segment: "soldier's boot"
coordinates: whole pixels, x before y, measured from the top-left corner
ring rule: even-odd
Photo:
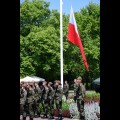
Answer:
[[[54,119],[54,115],[52,113],[51,116],[50,115],[49,119]]]
[[[85,120],[85,113],[83,108],[81,108],[80,113],[80,120]]]
[[[62,120],[62,113],[59,118],[59,120]]]
[[[81,115],[80,118],[80,120],[85,120],[85,116]]]
[[[34,110],[34,116],[36,119],[37,115],[37,114]]]
[[[60,117],[58,116],[59,117],[54,120],[60,120],[58,118]]]
[[[58,118],[55,120],[62,120],[62,114],[59,114]]]
[[[43,118],[48,118],[47,114],[43,114],[45,115],[41,118],[45,119]]]
[[[38,112],[37,115],[37,117],[40,117],[40,112]]]
[[[48,118],[47,114],[45,114],[45,118]]]
[[[80,120],[85,120],[85,118],[80,118]]]
[[[30,117],[30,120],[32,120],[34,119]]]
[[[26,120],[26,117],[23,117],[23,120]]]

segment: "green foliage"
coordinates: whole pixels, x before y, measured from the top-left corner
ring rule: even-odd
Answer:
[[[49,18],[50,14],[49,5],[49,3],[44,1],[45,0],[34,0],[31,2],[28,0],[26,1],[22,3],[21,2],[20,9],[20,34],[24,36],[26,36],[31,32],[31,28],[35,26],[40,26],[40,25],[44,20]]]
[[[49,8],[49,3],[44,1],[45,0],[35,0],[31,1],[27,0],[26,1],[20,4],[20,75],[21,77],[25,77],[27,75],[36,75],[44,78],[48,81],[52,80],[59,79],[60,75],[60,15],[58,11],[54,10],[50,11]],[[79,48],[67,41],[67,32],[69,19],[69,15],[63,15],[63,46],[64,54],[63,52],[64,58],[64,78],[70,80],[72,80],[78,76],[82,76],[86,83],[87,82],[91,82],[98,77],[99,77],[100,72],[99,68],[100,62],[100,12],[100,6],[91,2],[87,7],[81,9],[80,12],[75,12],[75,17],[77,24],[78,30],[80,34],[82,41],[85,53],[88,63],[90,72],[88,73],[86,72],[80,52]]]
[[[86,94],[84,100],[86,102],[91,101],[95,101],[100,102],[100,93],[97,93],[93,94]]]
[[[70,102],[64,101],[62,101],[62,110],[69,110]]]
[[[66,101],[62,101],[62,110],[69,110],[69,105],[70,107],[71,102]],[[56,105],[54,101],[54,109],[56,109]]]
[[[69,110],[69,105],[70,107],[71,102],[63,101],[62,102],[62,110]],[[44,114],[43,108],[42,104],[39,104],[39,110],[42,115]],[[49,114],[51,110],[50,109],[49,107],[48,109],[48,114]],[[56,109],[56,105],[54,101],[54,109]]]
[[[91,94],[87,94],[84,96],[89,97],[100,97],[100,93],[95,93]]]

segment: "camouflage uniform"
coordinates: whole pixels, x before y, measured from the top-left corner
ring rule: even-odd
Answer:
[[[74,93],[76,97],[77,103],[77,107],[79,112],[80,118],[80,120],[84,120],[85,115],[84,110],[84,104],[83,99],[84,95],[83,92],[83,88],[82,84],[76,84],[74,89]]]
[[[39,86],[37,86],[39,85],[35,86],[34,90],[35,92],[35,96],[34,94],[35,99],[34,104],[34,113],[38,115],[39,116],[40,116],[40,112],[39,107],[41,96],[41,90]]]
[[[48,97],[50,110],[50,119],[54,119],[54,116],[53,118],[54,114],[54,98],[55,92],[52,86],[50,86],[49,89]],[[53,83],[48,83],[51,85]]]
[[[63,90],[61,86],[62,85],[58,85],[55,90],[55,96],[56,108],[58,109],[59,115],[58,120],[62,120],[62,102]]]
[[[84,98],[86,91],[85,86],[81,83],[80,85],[82,89],[82,98],[83,96],[82,104],[84,108]]]
[[[27,119],[26,118],[26,113],[25,108],[24,105],[25,107],[26,97],[27,93],[25,89],[21,88],[20,89],[20,115],[23,115],[23,120]]]
[[[68,83],[65,83],[63,88],[63,92],[66,98],[67,99],[68,99],[69,87]]]
[[[30,116],[30,120],[33,120],[34,116],[34,106],[33,108],[34,104],[34,99],[35,101],[34,96],[34,89],[32,88],[28,88],[27,91],[27,101],[28,109]]]
[[[42,106],[43,104],[44,117],[47,118],[48,110],[48,96],[49,90],[47,86],[45,86],[42,92],[43,96],[42,94],[43,98],[41,99],[43,99]]]
[[[74,101],[76,102],[77,97],[76,99],[76,93],[77,83],[74,83]]]

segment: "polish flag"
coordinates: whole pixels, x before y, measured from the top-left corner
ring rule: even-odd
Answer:
[[[80,51],[82,55],[82,60],[83,58],[84,65],[87,71],[89,71],[88,65],[84,52],[84,50],[80,36],[78,32],[76,22],[73,11],[72,6],[71,8],[70,17],[69,21],[68,30],[68,41],[76,45],[80,48]]]

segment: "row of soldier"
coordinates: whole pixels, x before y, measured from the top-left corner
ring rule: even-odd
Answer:
[[[62,101],[63,93],[66,97],[68,100],[69,86],[66,80],[63,88],[62,90],[61,84],[59,80],[57,80],[53,82],[55,83],[49,82],[47,83],[46,81],[38,83],[21,83],[20,86],[20,115],[24,116],[23,117],[23,120],[26,120],[26,117],[28,113],[30,117],[30,120],[34,120],[32,119],[36,116],[44,118],[48,118],[48,109],[50,109],[50,114],[49,119],[54,119],[54,104],[56,104],[56,108],[58,109],[59,115],[57,119],[58,120],[62,120]],[[73,82],[75,82],[74,87],[74,99],[77,103],[78,110],[80,113],[80,120],[84,119],[84,107],[81,101],[83,101],[83,87],[81,87],[81,82],[82,78],[80,77],[79,77]],[[42,106],[44,114],[42,117],[41,112],[41,111],[39,107],[40,103]]]

